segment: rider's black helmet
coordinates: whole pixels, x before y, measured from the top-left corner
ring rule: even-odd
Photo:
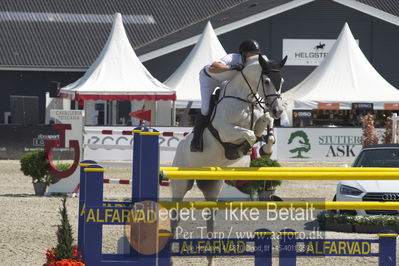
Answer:
[[[239,47],[239,51],[240,53],[247,52],[256,53],[260,54],[260,51],[259,44],[256,40],[250,39],[242,42]]]

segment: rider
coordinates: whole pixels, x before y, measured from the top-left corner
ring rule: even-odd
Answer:
[[[208,119],[210,98],[215,88],[222,85],[223,82],[229,80],[234,77],[236,71],[242,71],[247,60],[247,58],[261,53],[258,42],[252,39],[250,39],[242,42],[239,47],[239,53],[235,53],[229,54],[218,60],[202,68],[199,74],[200,87],[201,91],[201,112],[197,115],[194,128],[194,135],[190,146],[191,152],[202,152],[203,150],[202,135],[204,130],[207,125]]]

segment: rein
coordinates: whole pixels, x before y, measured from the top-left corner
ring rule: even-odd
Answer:
[[[253,126],[254,120],[253,122],[254,114],[254,107],[257,105],[262,109],[265,114],[268,110],[261,104],[265,104],[267,108],[268,107],[273,105],[275,101],[279,98],[281,98],[281,94],[277,93],[273,94],[266,94],[266,93],[265,89],[263,80],[262,75],[259,77],[256,93],[252,88],[246,77],[242,71],[240,71],[240,72],[249,88],[251,92],[247,97],[247,99],[239,98],[241,97],[227,95],[226,97],[226,93],[227,83],[223,91],[223,96],[219,99],[217,101],[215,105],[215,107],[210,120],[211,124],[216,114],[218,104],[224,99],[226,98],[230,98],[238,100],[246,103],[251,104],[251,123],[250,129],[253,130]],[[262,90],[265,96],[265,98],[271,97],[275,97],[271,103],[267,105],[266,101],[263,101],[259,98],[256,95],[259,89],[259,83],[263,84],[262,85]],[[274,72],[280,72],[280,70],[278,69],[271,69],[267,71],[267,73]],[[252,101],[248,100],[248,98],[252,95],[255,100],[256,101]]]

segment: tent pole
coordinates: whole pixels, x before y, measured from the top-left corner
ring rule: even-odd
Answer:
[[[184,111],[183,112],[182,116],[180,120],[179,126],[188,126],[188,118],[187,120],[189,112],[193,103],[193,101],[189,101]]]
[[[158,103],[155,99],[154,104],[155,102],[154,107],[155,110],[154,123],[153,125],[156,126],[158,126],[158,118],[157,120],[158,112],[157,113],[158,109],[157,111]]]
[[[108,108],[107,104],[108,106],[108,102],[109,101],[105,100],[104,107],[104,125],[108,125]]]
[[[172,101],[172,117],[171,122],[172,120],[172,126],[176,126],[176,105],[175,101]]]

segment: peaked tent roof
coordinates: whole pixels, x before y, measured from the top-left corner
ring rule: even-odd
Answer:
[[[117,13],[115,16],[112,29],[107,41],[101,53],[90,67],[83,77],[71,84],[61,89],[61,97],[69,98],[79,100],[171,100],[175,100],[176,96],[174,91],[154,78],[139,60],[129,42],[123,24],[121,14]]]
[[[176,107],[181,108],[185,107],[189,101],[193,101],[192,108],[199,108],[201,99],[200,91],[200,87],[198,75],[201,70],[205,65],[226,55],[227,54],[217,37],[210,22],[208,22],[198,42],[184,61],[179,67],[164,83],[168,86],[176,90],[177,96]]]
[[[346,22],[339,36],[328,55],[322,62],[308,77],[295,87],[282,94],[283,99],[287,99],[290,106],[288,109],[316,109],[319,103],[330,103],[335,102],[340,103],[340,109],[351,109],[351,104],[364,102],[369,103],[374,103],[374,109],[384,109],[384,103],[395,102],[399,102],[399,91],[385,80],[373,67],[364,55],[355,40],[351,32]]]

